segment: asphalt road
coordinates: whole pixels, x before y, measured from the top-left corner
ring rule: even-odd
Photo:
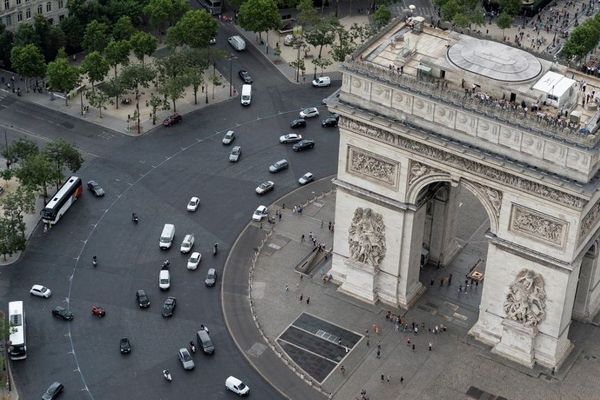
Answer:
[[[301,108],[318,105],[334,88],[320,89],[290,84],[267,62],[251,50],[237,54],[232,66],[248,69],[254,77],[252,106],[243,109],[238,98],[184,116],[183,123],[171,128],[159,128],[140,138],[130,138],[13,98],[5,98],[0,104],[0,127],[7,128],[10,141],[26,135],[41,143],[60,137],[77,145],[87,160],[78,174],[84,181],[95,179],[106,189],[107,195],[99,200],[86,191],[55,227],[45,234],[38,226],[19,262],[0,271],[0,296],[5,305],[10,300],[24,299],[27,316],[28,360],[12,363],[13,373],[22,399],[36,399],[53,380],[65,383],[64,399],[177,399],[195,397],[222,399],[236,397],[224,389],[224,378],[234,374],[250,386],[253,398],[276,399],[281,396],[259,376],[239,353],[229,336],[222,320],[219,287],[205,288],[204,280],[208,267],[221,271],[229,248],[258,204],[268,204],[297,186],[297,178],[309,170],[318,178],[335,173],[338,148],[337,130],[320,128],[320,119],[311,119],[301,133],[316,140],[316,149],[294,154],[290,145],[279,145],[277,138],[281,133],[289,131],[289,123]],[[216,348],[214,357],[195,354],[196,370],[184,372],[177,359],[177,350],[192,340],[201,323],[208,326]],[[197,271],[186,270],[187,257],[179,254],[179,246],[185,233],[195,233],[194,251],[202,251],[203,259]],[[230,128],[237,132],[235,144],[243,146],[241,162],[234,164],[228,162],[229,147],[221,145],[222,134]],[[158,241],[164,222],[177,225],[174,246],[168,251],[159,250]],[[158,289],[158,272],[165,257],[171,260],[172,287],[167,294]],[[49,312],[54,305],[67,305],[76,315],[71,324],[54,319]],[[161,304],[168,295],[176,296],[178,303],[174,318],[164,320],[160,314]],[[47,300],[30,297],[27,293],[33,283],[45,284],[53,290],[53,296]],[[152,303],[149,309],[140,311],[135,302],[135,291],[142,288],[149,293]],[[269,163],[285,157],[291,162],[288,170],[272,176],[267,170]],[[275,190],[260,199],[253,191],[265,179],[275,180]],[[125,336],[132,340],[132,355],[121,356],[118,349],[119,339]],[[185,206],[192,195],[200,196],[201,206],[195,214],[187,212]],[[92,303],[106,308],[107,316],[101,320],[90,314]],[[173,382],[169,384],[162,379],[161,370],[165,368],[172,370]],[[219,243],[219,254],[214,258],[211,249],[215,242]],[[141,221],[135,226],[130,219],[134,210]],[[90,263],[93,255],[98,255],[99,265],[94,269]],[[227,61],[218,65],[224,74],[228,73]],[[218,46],[226,43],[220,33]],[[234,76],[236,86],[241,88],[241,81]]]

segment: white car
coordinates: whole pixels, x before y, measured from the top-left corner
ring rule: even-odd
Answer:
[[[299,113],[299,117],[304,119],[307,118],[319,117],[319,112],[317,108],[315,107],[310,107],[303,110]]]
[[[188,203],[187,208],[187,210],[192,212],[196,211],[199,206],[200,202],[199,198],[197,197],[192,197]]]
[[[196,270],[201,260],[201,253],[199,252],[193,252],[188,260],[187,267],[188,270]]]
[[[330,77],[326,76],[322,76],[312,81],[313,88],[314,87],[327,87],[331,85],[331,81]]]
[[[229,161],[232,162],[238,162],[240,158],[241,154],[241,146],[234,146],[231,151],[229,157]]]
[[[195,365],[193,360],[187,348],[180,348],[178,352],[178,357],[182,365],[182,367],[186,370],[190,370],[194,369]]]
[[[241,396],[244,396],[248,394],[250,390],[248,386],[244,384],[241,380],[232,376],[229,376],[226,380],[225,385],[227,390],[229,390]]]
[[[190,252],[194,244],[195,239],[193,234],[186,234],[180,248],[181,253],[186,254]]]
[[[255,192],[260,195],[264,194],[274,189],[274,182],[272,181],[266,181],[262,183],[257,187],[256,186]]]
[[[50,297],[52,293],[50,289],[42,285],[34,284],[30,290],[30,294],[34,296],[46,298]]]
[[[289,133],[287,134],[281,135],[279,139],[279,142],[283,144],[291,143],[295,143],[301,140],[302,140],[302,135],[294,133]]]
[[[170,287],[170,274],[169,270],[165,269],[161,269],[159,275],[159,288],[162,290],[168,290]]]
[[[235,139],[235,132],[232,130],[228,130],[230,131],[227,131],[222,140],[222,142],[224,145],[228,145],[232,143]]]
[[[253,214],[252,219],[254,221],[262,221],[262,219],[268,216],[269,212],[268,208],[264,205],[260,205],[255,211]]]
[[[300,185],[304,185],[314,180],[314,177],[312,173],[310,172],[308,172],[298,179],[298,181]]]

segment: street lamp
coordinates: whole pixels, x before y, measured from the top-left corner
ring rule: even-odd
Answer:
[[[232,67],[233,69],[232,62],[234,58],[237,58],[232,54],[230,54],[229,59],[230,74],[229,75],[229,92],[230,92],[229,96],[232,97],[233,93],[232,78]]]
[[[302,26],[298,25],[293,27],[293,35],[294,39],[293,43],[297,46],[298,52],[297,51],[296,70],[296,80],[297,84],[299,82],[300,66],[300,57],[301,41],[303,30]]]

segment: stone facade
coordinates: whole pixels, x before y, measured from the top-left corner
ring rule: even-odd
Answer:
[[[560,139],[561,132],[553,128],[543,132],[535,125],[516,124],[472,107],[460,107],[460,95],[436,94],[431,87],[414,78],[388,78],[389,72],[374,73],[377,69],[364,60],[373,59],[369,52],[385,51],[380,43],[372,42],[360,49],[359,60],[346,64],[339,101],[329,106],[340,115],[340,146],[338,168],[332,276],[344,292],[371,303],[379,301],[398,307],[410,307],[425,289],[419,281],[419,272],[425,248],[430,260],[445,266],[451,261],[460,249],[456,242],[456,194],[460,188],[470,191],[481,203],[488,215],[490,226],[485,276],[479,318],[469,333],[493,347],[495,352],[530,367],[536,363],[549,367],[559,367],[572,348],[568,335],[571,317],[590,321],[600,308],[600,264],[596,242],[600,220],[600,196],[595,189],[573,184],[573,180],[590,182],[597,169],[599,158],[597,150],[567,132]],[[367,228],[371,239],[360,242],[356,227],[362,224],[368,209]],[[377,250],[370,258],[362,253],[371,246]],[[445,87],[444,79],[438,79],[437,87]]]

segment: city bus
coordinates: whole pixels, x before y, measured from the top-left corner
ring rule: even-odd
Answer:
[[[26,335],[25,314],[22,301],[13,301],[8,303],[9,313],[9,319],[8,319],[10,328],[9,345],[9,355],[12,360],[21,360],[27,358],[26,347]]]
[[[202,7],[206,9],[211,15],[220,15],[222,12],[222,1],[220,0],[198,0],[198,1]]]
[[[60,189],[46,205],[42,211],[42,219],[45,224],[50,225],[56,224],[60,218],[68,209],[73,203],[76,200],[81,196],[83,188],[82,182],[80,178],[75,176],[71,176]]]

